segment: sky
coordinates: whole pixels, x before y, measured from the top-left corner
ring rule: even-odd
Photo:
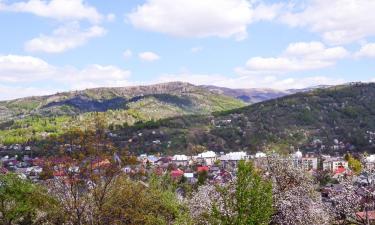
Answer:
[[[167,0],[0,0],[0,100],[4,100],[36,95],[42,95],[65,91],[99,87],[110,87],[142,85],[174,81],[183,81],[199,85],[204,84],[236,88],[264,88],[285,89],[309,87],[319,85],[332,85],[355,81],[368,82],[375,81],[375,0]]]

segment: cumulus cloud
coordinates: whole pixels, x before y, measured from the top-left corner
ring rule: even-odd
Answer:
[[[60,53],[80,46],[86,43],[89,39],[102,36],[106,33],[105,29],[98,25],[100,23],[104,20],[109,21],[114,21],[116,15],[112,14],[109,14],[105,16],[99,13],[95,7],[91,6],[84,0],[29,0],[25,1],[20,1],[13,3],[6,3],[0,0],[0,11],[16,12],[23,13],[30,13],[37,16],[53,19],[59,22],[60,26],[49,35],[41,34],[37,37],[30,40],[25,43],[25,50],[33,52]],[[81,21],[87,21],[90,25],[86,28],[81,28],[80,25]]]
[[[142,52],[138,54],[138,56],[142,61],[146,61],[150,62],[155,61],[160,59],[160,56],[157,54],[153,52]]]
[[[147,0],[144,4],[137,7],[133,12],[129,14],[127,18],[133,26],[145,30],[163,33],[175,36],[184,37],[205,37],[214,36],[226,38],[233,37],[238,40],[246,39],[247,35],[247,26],[250,24],[259,20],[269,20],[274,19],[281,7],[281,4],[268,6],[263,4],[255,4],[256,1],[240,0],[176,0],[172,1],[168,0]]]
[[[105,29],[99,26],[93,26],[85,30],[81,30],[78,23],[73,23],[61,27],[53,31],[52,35],[46,35],[42,34],[38,37],[30,40],[25,43],[25,49],[30,52],[60,53],[72,49],[76,48],[85,44],[88,40],[93,38],[98,37],[105,35],[106,31]]]
[[[83,0],[52,0],[48,1],[42,0],[30,0],[26,1],[18,2],[10,4],[0,3],[0,10],[16,12],[20,12],[29,13],[39,16],[43,17],[50,18],[62,21],[67,21],[87,20],[93,23],[99,23],[103,19],[103,15],[100,14],[96,9],[96,8],[89,5]]]
[[[83,68],[78,68],[70,66],[54,66],[39,58],[29,56],[9,55],[0,56],[0,82],[4,88],[3,90],[15,87],[14,90],[23,87],[28,88],[29,91],[24,93],[23,96],[33,95],[42,93],[37,89],[48,91],[52,90],[57,91],[61,89],[67,90],[89,88],[107,86],[125,86],[130,85],[129,78],[132,72],[110,65],[89,65]],[[0,92],[0,99],[3,99],[11,97],[20,97],[20,95],[7,94],[3,92]],[[52,84],[57,84],[60,89],[43,87],[39,87],[45,85],[58,86]]]
[[[281,74],[289,72],[312,70],[319,69],[331,66],[335,64],[337,60],[342,59],[349,56],[350,54],[344,47],[338,47],[328,48],[323,44],[319,42],[299,42],[290,44],[281,56],[275,57],[251,57],[246,63],[244,67],[235,68],[239,74]]]
[[[297,4],[296,9],[281,16],[280,21],[281,21],[293,27],[307,27],[313,32],[320,33],[324,40],[328,43],[337,45],[349,43],[362,40],[375,35],[375,14],[373,13],[375,10],[375,1],[371,0],[308,0],[303,2],[302,10],[297,8],[302,6]]]
[[[48,63],[41,59],[29,56],[8,55],[2,56],[0,54],[0,82],[18,82],[31,81],[37,79],[44,78],[52,74],[54,70],[54,67],[48,64]]]
[[[368,44],[363,45],[359,51],[355,54],[358,57],[375,57],[375,43],[366,43]]]

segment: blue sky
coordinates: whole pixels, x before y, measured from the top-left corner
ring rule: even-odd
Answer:
[[[273,88],[277,89],[300,88],[322,84],[336,84],[353,81],[375,82],[375,13],[375,1],[371,0],[234,0],[78,0],[0,0],[0,100],[72,90],[106,86],[124,86],[173,81],[184,81],[196,84],[210,84],[235,88]]]

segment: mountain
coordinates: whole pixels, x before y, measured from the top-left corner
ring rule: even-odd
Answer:
[[[266,88],[260,88],[238,89],[233,89],[224,87],[220,87],[211,85],[201,85],[201,87],[213,92],[224,95],[239,99],[247,103],[251,104],[277,98],[298,92],[299,92],[298,89],[294,90],[290,90],[284,91],[274,89]]]
[[[105,116],[109,124],[115,125],[132,124],[138,121],[156,120],[171,117],[194,114],[207,114],[212,112],[232,109],[245,106],[244,102],[234,98],[212,92],[201,87],[181,82],[166,83],[146,86],[142,86],[111,88],[99,88],[60,93],[52,95],[36,97],[32,97],[0,102],[0,142],[10,143],[24,141],[34,136],[48,135],[53,134],[61,134],[64,128],[68,128],[72,126],[79,126],[92,117],[92,115],[99,112]]]
[[[320,85],[299,89],[292,89],[280,90],[268,88],[258,88],[238,89],[234,89],[223,87],[216,86],[212,85],[201,85],[200,87],[204,88],[210,91],[220,94],[236,98],[247,103],[248,104],[252,104],[269,100],[274,99],[293,94],[301,92],[307,92],[312,91],[315,89],[322,89],[332,87],[329,85]]]
[[[121,146],[139,152],[150,152],[187,153],[191,154],[205,148],[219,152],[238,151],[242,150],[252,152],[266,149],[286,152],[295,151],[290,147],[299,148],[305,151],[320,151],[328,153],[352,151],[365,151],[374,152],[375,130],[375,84],[354,83],[345,85],[336,86],[298,93],[236,109],[204,116],[185,116],[163,120],[151,124],[134,126],[130,128],[115,130],[117,136],[114,140]]]

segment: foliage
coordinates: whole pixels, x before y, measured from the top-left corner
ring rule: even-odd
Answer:
[[[322,201],[319,192],[316,191],[316,185],[313,179],[304,171],[302,169],[293,167],[291,163],[287,159],[279,158],[268,158],[267,173],[270,178],[273,182],[273,198],[275,209],[275,214],[273,215],[272,224],[285,225],[291,225],[330,224],[331,218],[330,211]]]
[[[354,158],[351,154],[347,154],[345,159],[348,161],[348,165],[351,170],[356,174],[359,174],[362,170],[362,164],[359,159]]]
[[[57,202],[47,194],[43,188],[37,185],[31,183],[18,177],[18,175],[9,173],[5,175],[0,175],[0,223],[5,225],[20,224],[38,224],[50,217],[53,217],[54,210],[57,210]]]
[[[254,224],[254,225],[269,224],[273,210],[272,207],[272,187],[270,182],[264,180],[256,170],[251,163],[246,163],[242,161],[239,165],[237,179],[228,184],[213,186],[209,184],[199,187],[198,191],[195,193],[189,201],[189,206],[193,217],[197,223],[210,224],[225,224],[229,225]]]

